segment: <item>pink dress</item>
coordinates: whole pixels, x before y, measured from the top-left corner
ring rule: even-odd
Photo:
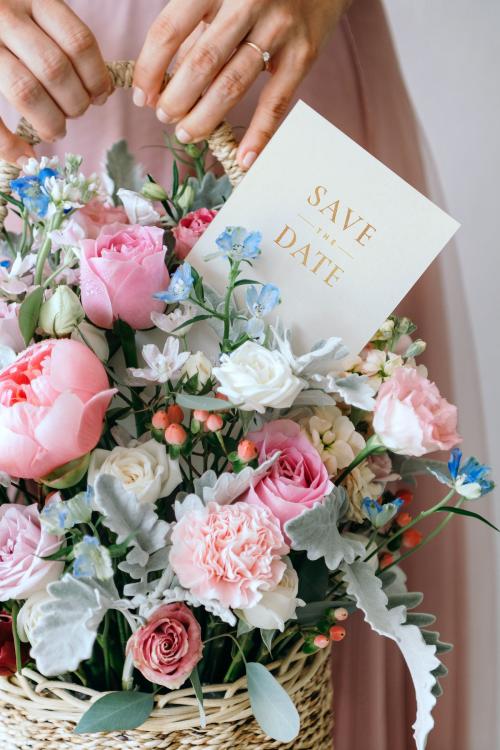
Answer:
[[[356,0],[297,94],[418,189],[427,191],[415,118],[404,87],[380,0]],[[336,647],[333,662],[335,690],[335,746],[337,750],[400,750],[413,747],[410,728],[415,716],[413,690],[396,647],[373,634],[359,617],[348,621],[348,638]],[[444,680],[445,693],[435,710],[436,728],[429,741],[428,750],[447,748],[466,750],[466,684],[462,581],[465,568],[461,527],[458,523],[447,528],[447,537],[429,546],[427,553],[411,559],[406,567],[411,588],[427,592],[424,610],[436,613],[442,638],[458,646],[446,659],[451,674]],[[156,176],[168,167],[169,153],[162,147],[162,127],[150,110],[139,110],[132,105],[130,93],[118,92],[104,108],[95,108],[79,121],[70,121],[66,140],[52,149],[61,153],[68,149],[85,154],[86,164],[98,169],[105,148],[120,138],[126,138],[139,158]],[[69,4],[90,25],[99,40],[105,59],[136,59],[149,25],[165,4],[162,0],[119,0],[70,0]],[[446,316],[442,301],[443,266],[440,260],[431,267],[401,307],[419,322],[419,334],[427,341],[432,376],[449,399],[453,401],[453,387],[448,366]],[[257,86],[252,93],[229,117],[235,126],[248,123],[259,90]],[[423,497],[427,506],[431,497]]]

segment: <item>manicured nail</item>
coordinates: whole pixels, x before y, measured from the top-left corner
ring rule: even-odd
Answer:
[[[242,165],[244,169],[249,169],[255,161],[258,155],[255,151],[250,151],[244,156],[242,161]]]
[[[184,144],[187,144],[191,142],[192,138],[190,134],[184,129],[180,128],[176,130],[176,137],[178,141]]]
[[[172,118],[161,108],[157,108],[156,113],[157,118],[164,124],[168,124],[172,122]]]
[[[136,106],[141,108],[145,106],[147,97],[144,91],[138,87],[134,87],[133,92],[133,102]]]
[[[109,97],[109,93],[105,92],[104,93],[98,96],[93,99],[93,104],[99,106],[100,106],[104,105],[107,101]]]
[[[23,155],[16,160],[16,164],[22,169],[26,166],[29,160],[29,156]]]

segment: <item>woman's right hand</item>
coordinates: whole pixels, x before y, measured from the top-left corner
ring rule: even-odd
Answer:
[[[0,92],[15,109],[30,122],[43,141],[53,141],[65,135],[67,118],[79,117],[91,104],[103,105],[111,92],[112,84],[95,38],[89,29],[62,0],[0,0]],[[31,147],[7,129],[0,119],[0,158],[13,163],[33,154]]]

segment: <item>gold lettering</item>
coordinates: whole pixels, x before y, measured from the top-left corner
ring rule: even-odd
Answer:
[[[365,239],[369,241],[377,230],[374,226],[370,224],[366,224],[365,228],[362,231],[356,238],[356,240],[360,245],[364,247],[366,246],[362,241],[363,238],[367,238]],[[373,234],[370,234],[370,230],[373,230]]]
[[[334,286],[328,282],[334,277],[335,281],[339,281],[337,274],[339,272],[344,274],[344,270],[340,267],[341,266],[335,265],[333,269],[329,272],[327,276],[325,277],[324,282],[326,284],[330,287]]]
[[[334,202],[325,206],[324,208],[320,210],[320,213],[325,213],[325,211],[329,210],[331,214],[331,222],[335,223],[336,221],[338,211],[340,202],[340,200],[338,200]]]
[[[314,188],[315,203],[312,199],[313,197],[311,194],[308,198],[307,201],[310,205],[315,207],[319,205],[321,198],[320,191],[323,191],[323,194],[326,194],[327,190],[327,188],[323,186],[318,186]]]
[[[307,267],[309,253],[310,251],[310,242],[303,247],[298,249],[291,253],[291,256],[294,257],[298,254],[301,254],[303,257],[302,264]]]
[[[292,247],[296,240],[296,233],[289,225],[285,225],[284,229],[278,237],[274,240],[275,244],[276,244],[284,249],[288,249]],[[289,232],[293,235],[291,241],[287,244],[282,244],[282,241],[287,233]]]
[[[346,230],[351,228],[357,224],[358,222],[363,221],[362,217],[358,215],[358,218],[351,222],[350,221],[353,212],[351,208],[348,208],[347,210],[343,228]]]
[[[332,260],[325,255],[325,254],[320,251],[316,251],[316,256],[321,256],[320,259],[313,268],[310,269],[313,274],[316,274],[317,272],[321,267],[325,261],[331,266]]]

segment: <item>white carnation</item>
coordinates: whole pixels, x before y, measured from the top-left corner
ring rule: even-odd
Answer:
[[[238,612],[249,625],[263,629],[284,631],[286,623],[292,619],[296,619],[296,610],[298,606],[304,606],[304,602],[297,598],[299,583],[298,576],[289,559],[285,557],[284,561],[287,567],[280,582],[274,589],[264,592],[262,598],[255,606]]]

